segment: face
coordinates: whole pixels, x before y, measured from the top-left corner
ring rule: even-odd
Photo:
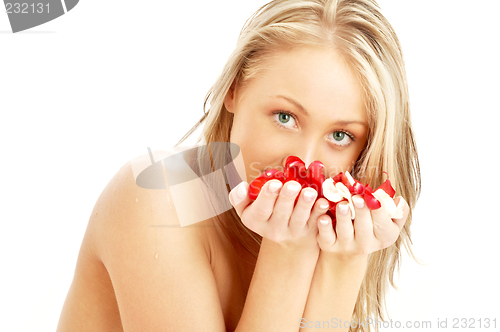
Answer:
[[[327,178],[341,172],[350,171],[366,144],[368,127],[364,103],[362,86],[337,50],[319,48],[299,48],[292,51],[282,52],[268,60],[265,69],[261,71],[242,88],[238,87],[228,93],[225,100],[226,109],[235,115],[229,141],[239,145],[244,161],[248,183],[270,168],[283,169],[286,158],[291,155],[299,156],[307,166],[313,161],[318,160],[324,163]]]

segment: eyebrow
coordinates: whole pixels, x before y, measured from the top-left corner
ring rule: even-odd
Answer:
[[[276,97],[282,98],[286,100],[297,107],[299,111],[305,115],[305,116],[309,116],[309,114],[301,104],[294,100],[288,97],[281,95],[277,95]]]
[[[309,116],[309,114],[305,108],[298,102],[288,97],[282,95],[278,95],[275,97],[281,98],[286,100],[297,107],[298,110],[306,116]],[[368,127],[368,126],[365,122],[361,121],[351,121],[341,120],[336,122],[336,124],[344,125],[355,124],[364,125],[362,126]]]

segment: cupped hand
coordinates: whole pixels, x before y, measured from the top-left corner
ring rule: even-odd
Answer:
[[[399,219],[391,219],[383,205],[380,209],[372,210],[368,209],[362,196],[358,195],[354,195],[352,199],[355,211],[355,219],[351,220],[351,213],[348,205],[345,201],[337,204],[336,211],[336,223],[335,230],[332,226],[331,218],[327,216],[323,216],[318,223],[318,233],[317,240],[321,250],[325,252],[342,259],[350,259],[367,255],[391,246],[397,239],[405,223],[409,213],[409,207],[405,200],[400,196],[394,199],[396,205],[403,204],[403,217]]]
[[[230,201],[246,227],[265,238],[277,243],[286,248],[290,248],[319,250],[317,239],[318,231],[317,225],[320,217],[325,215],[329,206],[325,199],[320,199],[316,201],[317,193],[313,188],[305,188],[301,190],[301,185],[295,181],[289,181],[284,184],[278,180],[270,180],[263,187],[256,200],[252,202],[248,196],[248,186],[247,182],[242,182],[230,192]],[[295,198],[300,195],[295,206]]]

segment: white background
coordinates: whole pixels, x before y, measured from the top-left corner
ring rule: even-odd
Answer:
[[[174,145],[201,116],[205,94],[218,75],[235,44],[238,34],[246,19],[266,1],[113,1],[82,1],[69,13],[53,21],[20,33],[12,34],[6,13],[0,13],[0,135],[1,153],[0,212],[1,298],[0,331],[54,331],[72,278],[78,253],[92,208],[101,192],[119,168],[134,156]],[[497,155],[499,75],[499,28],[497,23],[500,1],[488,0],[479,2],[451,0],[427,1],[380,0],[381,9],[397,31],[405,54],[412,106],[412,114],[422,168],[422,194],[414,215],[413,233],[414,251],[427,265],[420,266],[405,254],[398,282],[399,290],[390,292],[388,305],[391,319],[402,323],[426,320],[436,329],[438,320],[448,319],[448,328],[452,327],[454,318],[476,318],[476,331],[479,318],[496,319],[500,328],[498,237],[500,233],[498,211],[499,200]]]

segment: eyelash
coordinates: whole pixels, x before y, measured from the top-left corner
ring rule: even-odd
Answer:
[[[296,122],[297,122],[297,118],[296,117],[293,113],[286,111],[274,111],[273,113],[272,111],[273,117],[273,122],[278,126],[285,129],[292,129],[288,127],[279,122],[279,121],[275,118],[281,114],[285,114],[291,117]],[[355,141],[355,136],[347,130],[341,129],[342,130],[337,130],[332,133],[340,132],[343,133],[349,137],[351,141],[347,144],[346,145],[334,144],[341,147],[345,147],[351,145],[351,143]]]
[[[292,113],[285,111],[276,111],[271,113],[276,117],[273,117],[273,121],[280,127],[287,129],[291,129],[290,128],[284,125],[275,118],[281,114],[285,114],[293,118],[296,123],[297,121],[297,120],[296,116]]]

